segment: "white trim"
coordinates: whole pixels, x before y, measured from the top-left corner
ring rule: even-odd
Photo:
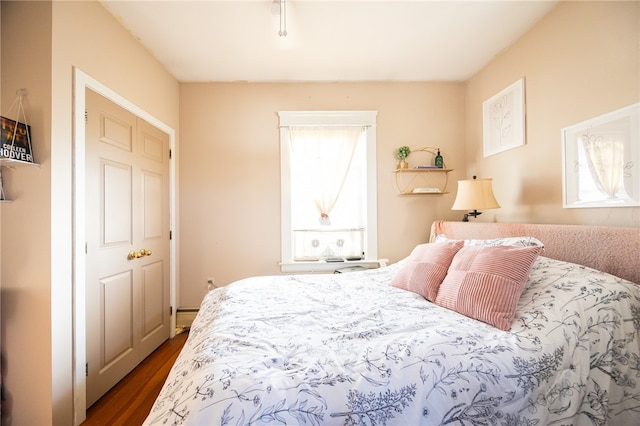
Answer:
[[[330,125],[353,126],[366,126],[367,187],[367,228],[364,245],[365,251],[365,259],[360,262],[349,262],[349,265],[377,266],[379,262],[377,258],[377,211],[376,136],[377,111],[279,111],[280,127],[280,144],[281,166],[290,162],[288,145],[289,137],[288,126],[309,126],[313,125],[324,126]],[[289,169],[281,168],[281,272],[310,272],[331,271],[344,266],[347,262],[338,264],[331,262],[294,262],[291,243],[292,239],[291,234],[290,195],[290,180]]]
[[[300,261],[302,262],[293,262],[281,263],[281,271],[294,273],[301,272],[313,273],[316,272],[332,272],[338,269],[355,266],[362,266],[366,268],[377,268],[384,265],[384,259],[380,260],[374,259],[375,260],[357,261],[331,262],[322,261],[308,262]]]
[[[85,287],[84,279],[86,275],[85,254],[85,104],[85,91],[88,87],[151,124],[169,135],[169,148],[175,153],[175,130],[74,66],[73,73],[73,155],[74,159],[73,172],[73,302],[74,309],[73,320],[73,386],[74,424],[78,425],[86,419],[86,379],[85,375],[86,353],[86,340]],[[175,231],[170,242],[170,305],[175,308],[170,320],[170,337],[175,336],[176,308],[176,247],[177,239]],[[169,166],[170,229],[175,230],[176,207],[175,202],[175,171],[176,163],[174,154]]]
[[[280,123],[281,127],[297,125],[299,126],[320,125],[326,126],[329,125],[352,126],[376,126],[377,111],[279,111]]]

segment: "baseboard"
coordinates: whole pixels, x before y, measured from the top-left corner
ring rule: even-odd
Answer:
[[[191,326],[199,310],[198,308],[178,308],[176,314],[176,329],[183,331],[190,329]]]

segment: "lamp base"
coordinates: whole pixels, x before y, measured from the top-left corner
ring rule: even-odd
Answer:
[[[471,212],[465,213],[463,217],[462,222],[469,222],[469,216],[473,216],[475,218],[481,214],[483,213],[476,210],[474,210]]]

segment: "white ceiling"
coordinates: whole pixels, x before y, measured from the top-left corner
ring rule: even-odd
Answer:
[[[185,1],[173,0],[100,0],[102,4],[181,82],[240,81],[260,82],[311,81],[465,81],[487,64],[494,56],[514,42],[554,7],[557,1],[533,0],[474,1],[388,0],[286,0],[286,38],[278,35],[280,22],[279,7],[270,0]]]

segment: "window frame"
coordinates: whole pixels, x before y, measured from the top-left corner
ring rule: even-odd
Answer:
[[[324,272],[333,271],[342,267],[359,265],[367,267],[377,267],[380,263],[377,257],[377,194],[376,137],[377,111],[279,111],[280,131],[281,189],[281,257],[280,264],[282,272]],[[366,174],[367,178],[366,199],[366,216],[364,244],[365,258],[360,261],[337,262],[315,261],[293,261],[293,235],[291,211],[291,201],[290,148],[289,126],[361,126],[365,127]]]

